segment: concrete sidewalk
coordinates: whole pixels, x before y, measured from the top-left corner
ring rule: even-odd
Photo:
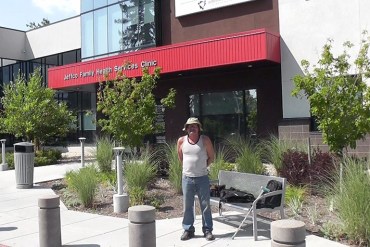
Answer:
[[[37,184],[31,189],[16,189],[14,169],[7,171],[0,171],[0,246],[24,247],[39,246],[38,225],[38,197],[54,194],[51,189],[40,188]],[[214,234],[216,239],[210,242],[205,240],[201,233],[201,217],[197,216],[195,225],[196,231],[196,238],[186,241],[181,241],[180,237],[182,233],[181,218],[156,220],[156,240],[157,246],[164,247],[207,246],[222,247],[226,246],[233,247],[245,246],[266,247],[270,246],[270,222],[259,219],[259,241],[253,241],[252,226],[244,227],[232,241],[231,237],[244,216],[230,213],[223,217],[214,216]],[[128,246],[128,220],[126,219],[79,212],[69,210],[61,203],[62,246],[81,247],[100,247]],[[34,168],[34,183],[62,178],[67,171],[80,168],[80,163],[68,163]],[[344,245],[309,234],[306,238],[306,246],[313,247],[321,246],[330,247],[339,247]]]

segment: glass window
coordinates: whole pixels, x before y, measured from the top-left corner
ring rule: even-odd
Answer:
[[[95,11],[94,12],[94,55],[99,55],[104,54],[108,52],[107,43],[107,9],[105,8]]]
[[[78,92],[71,92],[69,93],[68,94],[68,105],[69,109],[77,110],[78,108]]]
[[[155,24],[155,7],[154,0],[127,0],[123,1],[111,0],[100,1],[98,2],[94,0],[94,12],[92,12],[81,15],[82,42],[81,46],[82,57],[85,61],[90,58],[96,58],[100,56],[105,56],[109,53],[112,54],[124,51],[139,50],[141,46],[145,47],[154,46],[156,41],[155,37],[156,33]],[[107,4],[111,4],[110,6],[104,8]],[[97,6],[102,7],[96,11]]]
[[[150,2],[152,3],[145,4],[144,7],[144,23],[140,31],[140,44],[144,46],[155,44],[155,25],[154,18],[155,14],[154,9],[154,2]]]
[[[107,6],[107,0],[95,0],[93,1],[94,3],[94,9],[96,9],[102,7]]]
[[[96,115],[93,111],[93,113],[89,112],[89,113],[84,112],[83,115],[83,130],[96,130],[96,124],[95,126],[96,119]]]
[[[46,64],[50,65],[54,65],[57,66],[58,64],[58,55],[55,55],[51,56],[46,57],[45,61],[46,63]]]
[[[200,107],[199,96],[198,94],[194,95],[190,95],[189,100],[189,105],[190,115],[196,117],[194,116],[198,116],[200,115],[199,111]]]
[[[81,0],[81,10],[80,12],[82,13],[93,10],[93,3],[95,3],[91,0]]]
[[[10,81],[10,76],[9,78],[10,70],[10,66],[6,66],[2,68],[3,72],[2,74],[3,78],[2,79],[3,85],[5,85],[9,83]]]
[[[151,3],[144,4],[144,23],[149,23],[154,22],[154,18],[155,14],[154,9],[154,2],[149,2]]]
[[[81,16],[82,34],[81,40],[82,38],[81,54],[82,58],[94,56],[93,44],[94,40],[93,39],[93,33],[94,35],[93,29],[94,25],[93,24],[93,12],[89,13],[88,13]]]
[[[91,93],[87,92],[83,92],[81,93],[82,99],[82,110],[91,110],[91,108],[92,110]]]
[[[20,69],[20,65],[21,64],[17,63],[13,65],[12,66],[13,70],[12,75],[12,79],[10,80],[15,81],[17,79],[21,72]]]
[[[257,132],[257,91],[256,89],[252,89],[250,90],[246,90],[245,93],[245,100],[246,116],[247,128],[248,126],[247,132],[251,135],[255,135]]]
[[[208,115],[227,114],[231,114],[235,113],[239,114],[243,112],[243,91],[232,91],[234,92],[212,93],[202,94],[201,96],[202,106],[201,111],[202,109],[202,114]]]
[[[120,42],[122,38],[122,23],[123,13],[120,6],[123,6],[120,4],[118,5],[113,5],[109,7],[108,8],[108,51],[110,52],[114,52],[122,50],[120,43]]]
[[[108,0],[108,5],[116,3],[120,1],[121,0]]]
[[[197,94],[189,96],[189,108],[191,116],[199,117],[202,121],[206,132],[213,138],[224,138],[233,135],[255,135],[257,128],[257,93],[255,89],[250,90],[213,93]]]
[[[63,56],[63,60],[62,65],[65,65],[73,63],[79,62],[79,58],[77,52],[78,51],[72,51],[64,53],[63,52],[62,58]]]

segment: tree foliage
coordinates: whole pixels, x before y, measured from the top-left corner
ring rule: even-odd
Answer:
[[[156,81],[159,77],[159,69],[156,68],[153,75],[149,73],[147,68],[144,68],[140,82],[135,78],[131,79],[119,74],[115,80],[101,83],[97,95],[98,100],[97,105],[97,109],[103,113],[106,117],[98,120],[98,124],[102,127],[102,130],[112,135],[115,140],[119,141],[123,145],[131,147],[135,147],[142,146],[143,138],[147,135],[155,133],[160,127],[155,125],[156,111],[156,100],[153,91],[156,87]],[[165,98],[161,99],[161,103],[166,107],[174,107],[175,89],[171,89]]]
[[[34,140],[37,151],[42,143],[53,137],[64,137],[70,130],[72,125],[75,121],[75,118],[64,103],[58,103],[54,97],[55,91],[42,85],[42,78],[39,67],[30,75],[29,81],[26,81],[25,76],[21,74],[18,76],[14,83],[12,82],[4,87],[4,95],[1,100],[3,108],[0,116],[1,128],[1,132],[13,134],[17,137],[22,137],[29,141]]]
[[[31,29],[34,29],[49,25],[50,23],[50,21],[46,18],[42,18],[44,19],[40,22],[42,23],[38,23],[36,24],[35,22],[31,22],[28,24],[26,24],[26,28],[27,27]]]
[[[342,153],[343,148],[356,148],[356,141],[364,137],[370,130],[370,89],[366,84],[370,77],[370,71],[369,48],[370,36],[361,40],[360,50],[354,62],[350,62],[349,50],[354,46],[349,42],[343,43],[344,52],[337,56],[333,56],[332,47],[333,40],[330,40],[324,45],[322,54],[316,66],[311,69],[309,61],[303,60],[301,63],[304,71],[304,75],[298,75],[293,78],[295,86],[291,94],[297,97],[303,92],[308,99],[310,103],[312,115],[316,117],[318,121],[318,128],[322,131],[324,143],[328,144],[331,150],[338,153]],[[364,37],[366,36],[366,32],[364,32]]]

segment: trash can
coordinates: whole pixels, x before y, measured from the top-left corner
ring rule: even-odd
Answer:
[[[16,188],[21,189],[33,188],[34,161],[34,144],[26,142],[21,142],[14,144],[14,162],[16,182]]]

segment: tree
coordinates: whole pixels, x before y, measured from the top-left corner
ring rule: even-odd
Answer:
[[[35,22],[31,22],[28,24],[26,24],[26,28],[27,27],[31,29],[35,29],[41,27],[46,26],[50,24],[50,21],[46,18],[42,18],[44,19],[40,22],[42,23],[38,23],[36,24]]]
[[[159,68],[156,68],[153,75],[149,74],[148,68],[144,68],[140,83],[134,78],[131,79],[124,76],[120,72],[115,80],[106,82],[100,84],[97,95],[98,100],[97,105],[97,109],[103,113],[106,117],[98,120],[98,124],[102,127],[102,130],[112,135],[115,140],[119,141],[123,145],[131,147],[138,147],[143,145],[143,138],[147,135],[155,133],[160,127],[155,124],[156,112],[156,100],[153,91],[156,87],[156,81],[159,77]],[[174,101],[176,92],[171,88],[166,97],[160,100],[165,107],[174,107]]]
[[[58,103],[54,98],[55,92],[51,89],[43,86],[40,68],[38,68],[30,76],[28,83],[24,75],[20,74],[17,78],[14,83],[12,82],[4,87],[4,95],[1,100],[3,109],[0,115],[1,128],[1,132],[13,134],[17,137],[22,137],[29,141],[34,141],[36,150],[39,150],[42,143],[53,137],[64,137],[70,130],[76,119],[68,109],[65,103]]]
[[[324,45],[322,54],[316,66],[311,69],[308,61],[304,60],[301,63],[304,71],[304,75],[298,75],[293,78],[295,87],[292,92],[292,95],[298,97],[302,91],[308,99],[310,103],[312,115],[316,117],[318,121],[318,128],[322,131],[324,143],[328,144],[331,151],[342,154],[343,148],[348,149],[348,146],[352,148],[356,148],[356,141],[365,137],[366,134],[370,132],[370,89],[366,84],[366,80],[369,80],[370,74],[369,45],[370,36],[361,41],[359,53],[353,63],[350,62],[350,56],[348,52],[354,45],[349,42],[345,42],[343,46],[345,51],[337,57],[333,56],[332,47],[333,40],[330,40]]]

